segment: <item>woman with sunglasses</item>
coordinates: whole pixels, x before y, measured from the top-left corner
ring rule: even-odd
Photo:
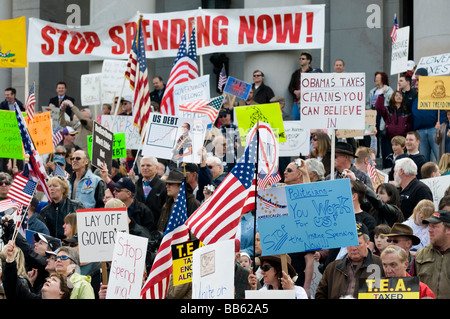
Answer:
[[[325,170],[325,176],[330,175],[331,163],[331,140],[327,133],[322,132],[318,131],[313,134],[312,139],[312,150],[309,158],[315,158],[322,162],[324,166]]]
[[[263,282],[264,284],[261,290],[295,290],[296,299],[309,299],[306,292],[302,287],[294,285],[295,278],[297,274],[294,268],[291,264],[291,259],[289,255],[286,255],[287,259],[288,273],[282,271],[281,259],[281,255],[274,255],[270,256],[263,256],[259,257],[261,273],[263,277]],[[249,276],[249,283],[253,291],[257,289],[257,277],[252,270]]]
[[[73,289],[71,294],[70,299],[95,299],[95,295],[94,290],[91,284],[91,276],[85,276],[80,274],[80,268],[79,255],[77,251],[72,247],[62,246],[55,253],[55,269],[57,273],[66,275],[73,284]]]

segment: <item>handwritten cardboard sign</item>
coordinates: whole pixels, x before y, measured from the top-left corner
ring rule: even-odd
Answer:
[[[288,156],[298,156],[301,154],[305,155],[309,154],[310,150],[310,130],[302,128],[302,121],[284,121],[284,126],[286,138],[286,142],[282,143],[279,143],[279,157]]]
[[[352,201],[350,182],[347,178],[336,180],[269,188],[264,191],[259,191],[257,201],[257,220],[260,233],[262,253],[266,255],[280,254],[358,245],[355,216]]]
[[[407,66],[409,45],[409,41],[410,27],[406,26],[398,29],[397,32],[397,37],[396,41],[392,44],[391,65],[391,75],[392,75],[408,71],[407,70]]]
[[[365,110],[365,128],[362,130],[357,130],[341,129],[337,130],[336,135],[339,138],[347,138],[363,136],[368,135],[375,135],[376,119],[377,111],[375,110]]]
[[[173,95],[175,107],[175,115],[180,117],[187,118],[192,118],[209,119],[207,115],[195,112],[180,111],[178,107],[179,105],[200,100],[210,100],[210,78],[209,74],[197,78],[174,85]]]
[[[14,111],[0,110],[0,129],[2,136],[0,140],[0,158],[24,159],[24,155],[21,137],[16,115]]]
[[[435,76],[446,75],[450,74],[450,53],[441,54],[430,56],[422,57],[417,65],[416,70],[420,68],[425,68],[428,72],[428,76]]]
[[[113,253],[115,243],[116,233],[121,232],[129,233],[128,224],[128,216],[126,206],[119,208],[84,209],[77,210],[78,243],[80,258],[80,262],[93,262],[112,261]]]
[[[139,129],[133,124],[134,120],[134,116],[125,116],[121,115],[116,117],[116,121],[114,122],[114,115],[102,115],[101,124],[106,128],[114,133],[125,133],[126,143],[127,149],[139,149],[141,142],[141,137],[139,133]]]
[[[393,277],[391,278],[380,278],[378,284],[376,279],[365,279],[361,278],[359,284],[358,299],[419,299],[420,296],[419,277]]]
[[[87,74],[81,75],[81,80],[80,85],[81,91],[81,105],[86,106],[93,105],[97,105],[101,104],[101,96],[102,98],[101,85],[102,73],[95,73],[93,74]]]
[[[438,177],[423,179],[419,180],[421,181],[427,185],[430,189],[433,195],[433,201],[435,205],[436,210],[438,210],[440,201],[445,194],[446,189],[449,187],[450,183],[450,175],[444,175]]]
[[[50,112],[39,113],[34,115],[34,120],[31,122],[29,118],[25,116],[25,120],[27,123],[27,127],[34,144],[37,150],[41,155],[50,153],[54,152],[54,148],[52,139],[53,135],[52,126],[52,121]]]
[[[196,249],[193,253],[192,295],[192,299],[234,299],[234,280],[235,258],[235,240],[223,241]]]
[[[140,299],[140,295],[142,284],[142,280],[145,268],[145,262],[148,242],[147,238],[119,232],[117,233],[116,242],[114,249],[109,278],[106,299]]]
[[[301,117],[304,128],[315,129],[364,129],[365,117],[365,83],[366,85],[365,73],[301,73]]]

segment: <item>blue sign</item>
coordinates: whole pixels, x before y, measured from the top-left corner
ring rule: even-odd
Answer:
[[[229,76],[226,83],[224,90],[224,92],[235,96],[241,99],[242,99],[246,100],[249,94],[252,85],[248,83],[235,78]]]
[[[351,188],[349,178],[336,180],[269,188],[263,191],[258,191],[257,206],[257,221],[260,235],[262,255],[272,255],[351,246],[358,245],[355,215],[353,207]]]

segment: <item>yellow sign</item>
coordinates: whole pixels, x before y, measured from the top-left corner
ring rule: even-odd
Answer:
[[[369,279],[360,279],[360,283],[358,295],[358,299],[419,299],[420,296],[419,277],[393,277],[391,278]]]
[[[0,20],[0,67],[8,68],[19,67],[27,67],[27,57],[26,34],[25,16],[14,19],[6,20]]]
[[[258,121],[268,123],[271,127],[274,132],[277,131],[280,144],[281,143],[286,142],[285,130],[284,129],[283,120],[279,103],[272,103],[268,104],[265,104],[236,107],[234,108],[239,128],[239,131],[241,139],[241,145],[245,146],[246,137],[249,132],[254,126]]]
[[[35,146],[40,155],[46,154],[54,152],[53,139],[52,141],[53,136],[52,127],[51,116],[50,112],[42,112],[34,115],[34,119],[32,122],[28,117],[24,117],[27,124],[27,128],[29,132]]]
[[[205,246],[198,240],[196,240],[175,245],[172,245],[173,272],[173,285],[175,286],[184,284],[192,282],[193,251],[198,248]]]
[[[450,76],[424,76],[420,78],[420,85],[418,95],[418,109],[439,110],[445,109],[450,110]]]

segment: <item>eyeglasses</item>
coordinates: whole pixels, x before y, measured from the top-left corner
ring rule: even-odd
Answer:
[[[119,193],[125,189],[121,188],[123,189],[116,188],[115,187],[114,192],[115,192]]]
[[[227,117],[227,115],[219,115],[219,118],[223,118]]]
[[[266,272],[268,271],[272,268],[274,267],[268,264],[265,265],[261,266],[261,271],[262,269],[265,273]]]
[[[289,173],[296,171],[295,170],[291,168],[286,168],[286,170],[285,171]]]
[[[79,161],[83,158],[79,157],[71,157],[71,161],[75,160],[78,161]]]
[[[262,77],[262,74],[254,74],[253,77]]]
[[[64,156],[67,154],[64,152],[56,152],[53,154],[57,155],[61,155]]]
[[[4,182],[0,182],[0,186],[4,186],[4,185],[8,186],[12,184],[11,183],[7,181],[2,181]]]
[[[59,256],[55,256],[55,261],[61,260],[63,261],[70,260],[74,263],[76,263],[72,258],[66,255],[63,255]]]

